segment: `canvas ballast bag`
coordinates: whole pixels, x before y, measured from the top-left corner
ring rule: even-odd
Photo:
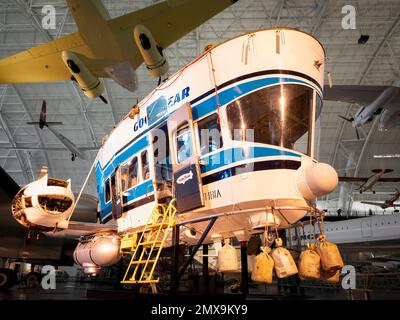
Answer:
[[[314,250],[315,248],[313,245],[309,244],[307,250],[301,252],[298,263],[298,267],[299,277],[303,280],[307,279],[308,280],[316,280],[320,279],[321,275],[320,271],[320,267],[321,260],[319,254]]]
[[[340,270],[332,271],[324,271],[322,268],[321,271],[321,276],[320,280],[325,282],[332,283],[338,283],[340,279]]]
[[[255,257],[255,258],[251,279],[256,282],[272,283],[273,270],[274,266],[274,261],[269,254],[272,250],[268,247],[261,247],[262,252]]]
[[[236,250],[234,247],[229,244],[229,239],[225,239],[225,243],[223,247],[218,251],[218,270],[222,272],[233,271],[237,271],[238,269],[238,260]]]
[[[339,270],[344,266],[344,264],[338,248],[335,244],[330,242],[326,241],[325,235],[320,235],[318,239],[320,241],[320,245],[317,247],[317,251],[321,259],[321,266],[324,271],[331,271],[331,272]]]
[[[278,237],[275,241],[277,247],[273,250],[271,255],[274,261],[274,266],[275,272],[278,278],[283,278],[291,276],[298,273],[298,270],[295,261],[290,253],[287,249],[282,247],[282,239]]]

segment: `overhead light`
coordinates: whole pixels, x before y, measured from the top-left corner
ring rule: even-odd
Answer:
[[[363,45],[367,43],[369,39],[369,35],[361,35],[359,39],[358,40],[358,44]]]
[[[400,154],[384,154],[380,155],[375,155],[372,157],[377,158],[400,158]]]

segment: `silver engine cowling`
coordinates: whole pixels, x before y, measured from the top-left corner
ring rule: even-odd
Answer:
[[[121,257],[120,250],[120,238],[114,234],[102,234],[100,235],[96,235],[83,239],[77,246],[73,255],[75,262],[83,267],[85,274],[96,275],[102,267],[105,267],[113,265],[119,261]]]

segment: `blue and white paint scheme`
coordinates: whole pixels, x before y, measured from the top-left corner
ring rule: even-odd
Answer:
[[[219,237],[246,237],[257,229],[265,226],[266,211],[272,211],[280,228],[286,228],[304,216],[315,203],[316,198],[334,191],[337,184],[336,171],[328,165],[316,162],[318,139],[318,118],[321,108],[325,56],[323,46],[309,34],[293,29],[280,28],[260,30],[242,35],[210,48],[195,60],[171,76],[135,106],[138,113],[131,112],[115,127],[101,147],[96,169],[102,223],[112,224],[116,222],[120,235],[145,225],[154,206],[170,196],[176,196],[179,204],[179,195],[174,194],[179,188],[196,178],[198,188],[197,203],[193,209],[180,211],[176,220],[183,221],[218,214],[224,214],[216,222],[206,241]],[[163,176],[155,157],[155,131],[162,128],[168,135],[170,164]],[[220,145],[201,142],[200,129],[213,128],[221,133]],[[201,223],[193,224],[194,232],[181,232],[182,242],[193,243],[197,240],[205,226]],[[186,142],[192,144],[189,155],[179,155]],[[183,123],[174,127],[170,124],[177,119]],[[189,115],[187,119],[176,118],[180,113]],[[185,201],[186,208],[191,200]]]
[[[43,168],[37,180],[20,190],[13,202],[12,208],[15,219],[28,228],[45,232],[50,236],[81,238],[74,254],[75,262],[83,266],[85,273],[96,274],[100,267],[114,265],[120,258],[121,239],[130,239],[131,234],[147,225],[152,211],[160,203],[166,204],[175,197],[178,211],[174,218],[179,224],[180,241],[189,245],[197,243],[210,221],[205,220],[218,217],[202,243],[214,243],[215,250],[220,247],[222,238],[236,237],[240,241],[247,241],[252,233],[262,233],[266,227],[289,228],[316,206],[316,199],[333,191],[338,183],[337,173],[331,166],[318,162],[319,115],[321,111],[325,56],[323,46],[309,34],[293,29],[280,28],[260,30],[242,35],[207,49],[203,54],[164,81],[126,115],[103,142],[94,164],[99,198],[100,223],[89,223],[70,220],[77,202],[72,193],[69,180],[48,178],[47,168]],[[163,245],[171,246],[171,236]]]

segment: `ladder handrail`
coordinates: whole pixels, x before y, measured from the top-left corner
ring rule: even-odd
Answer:
[[[142,232],[133,253],[129,264],[124,276],[123,281],[123,282],[127,280],[126,279],[130,270],[130,267],[135,259],[135,257],[140,246],[139,245],[142,241],[145,234],[145,228],[150,224],[153,219],[154,211],[159,209],[157,208],[161,207],[164,211],[166,206],[163,204],[157,204],[155,208],[153,210],[147,222],[144,226],[142,230],[136,231],[136,233]],[[139,260],[142,260],[144,254],[144,250],[143,249],[140,255]],[[135,275],[137,270],[135,269],[133,274],[131,278],[134,278]]]
[[[164,204],[158,204],[154,207],[146,225],[145,225],[134,233],[142,232],[137,242],[136,247],[131,249],[133,253],[123,279],[121,283],[155,283],[159,281],[159,279],[152,279],[153,275],[161,253],[170,230],[175,222],[175,215],[177,211],[174,202],[177,200],[173,199],[169,202],[168,206]],[[129,272],[134,265],[135,267],[132,276],[127,279]],[[136,280],[137,273],[141,266],[142,270],[140,276]],[[140,247],[143,248],[138,258],[137,253]],[[156,256],[152,260],[151,258],[154,252]],[[147,269],[151,266],[150,273]],[[163,232],[162,238],[160,239],[162,230]],[[159,243],[158,247],[155,246]],[[151,249],[148,252],[147,249]]]
[[[174,216],[176,212],[176,207],[172,205],[172,202],[175,200],[171,200],[167,209],[167,216],[169,216],[169,223],[167,229],[168,229],[173,225],[174,221]],[[155,259],[156,261],[156,263],[154,263],[150,272],[149,278],[151,278],[152,275],[154,271],[163,247],[167,236],[168,234],[167,230],[165,233],[164,231],[164,235]],[[171,214],[171,209],[173,212],[173,214]],[[153,245],[154,247],[154,242]]]
[[[142,270],[142,272],[139,278],[139,281],[141,281],[145,273],[149,260],[150,259],[154,249],[155,245],[160,233],[163,228],[164,222],[167,216],[168,208],[164,212],[162,216],[162,221],[159,225],[158,229],[157,229],[155,238],[154,239],[150,248],[150,252],[148,254],[148,258]],[[152,237],[153,235],[153,231],[154,230],[150,231],[148,237]],[[148,278],[151,278],[153,272],[150,272]],[[158,216],[155,222],[158,223],[159,216]],[[162,247],[164,243],[163,242],[160,244],[160,248]],[[155,266],[154,262],[152,266]],[[158,260],[157,258],[153,260]],[[161,251],[160,249],[159,252]]]

